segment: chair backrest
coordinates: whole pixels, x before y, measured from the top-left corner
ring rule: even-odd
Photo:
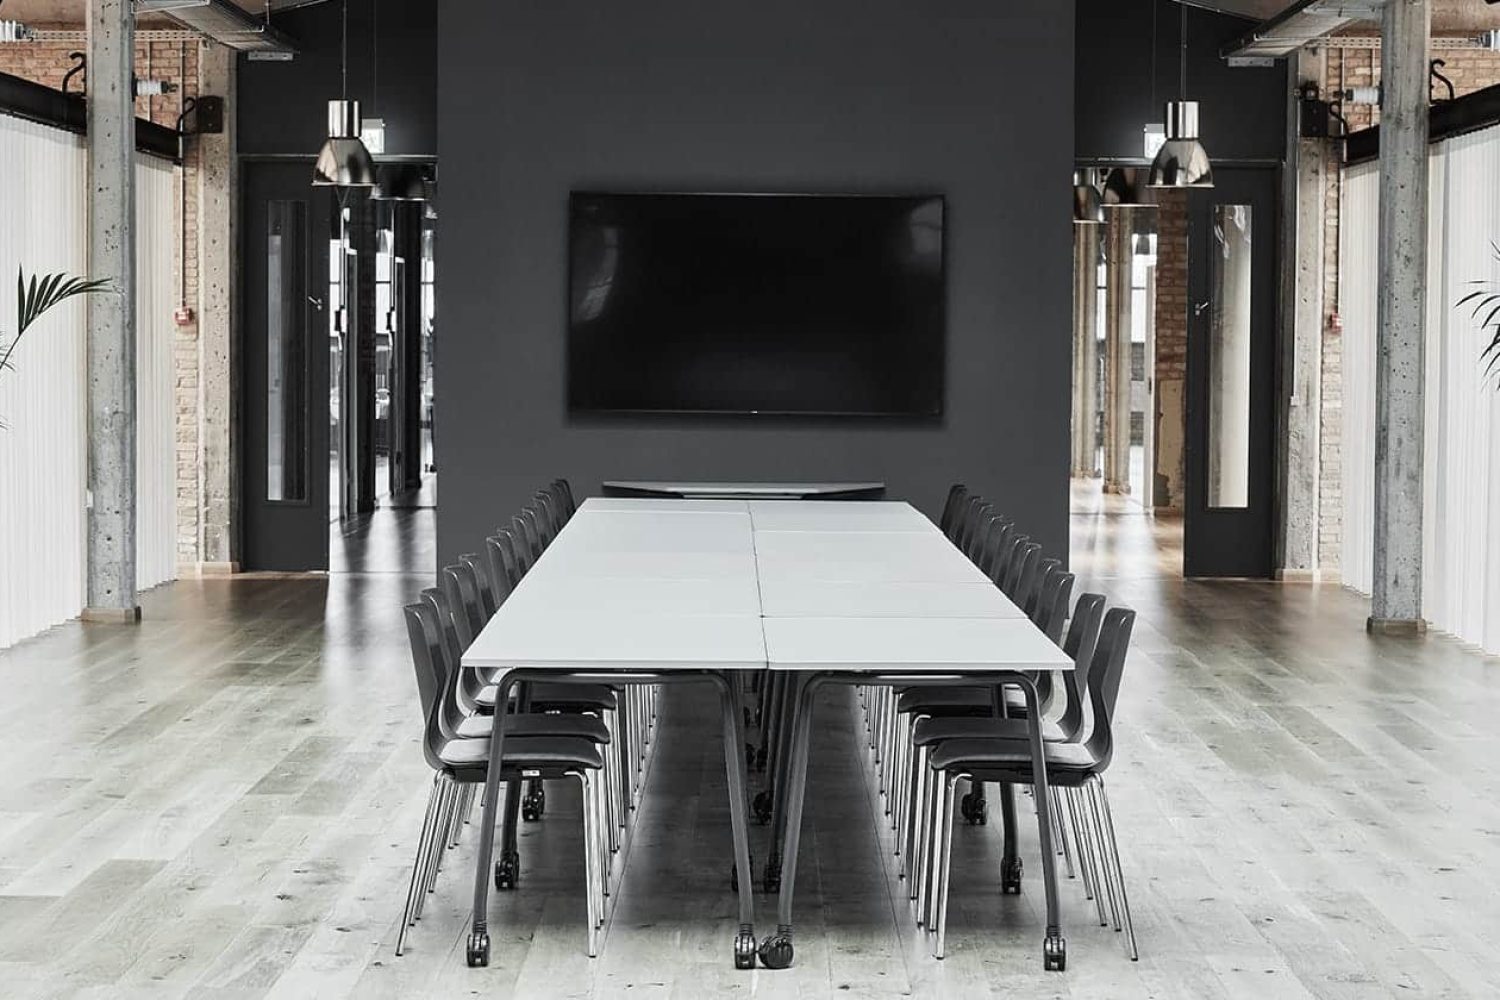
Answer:
[[[964,553],[972,562],[977,563],[984,546],[987,542],[993,524],[1000,519],[992,504],[987,504],[982,505],[977,515],[977,522],[971,533]]]
[[[517,583],[529,570],[533,562],[530,551],[530,546],[518,517],[513,517],[510,526],[497,529],[496,534],[501,540],[502,551],[508,553],[511,568]]]
[[[423,721],[423,749],[428,765],[438,770],[445,768],[440,756],[441,748],[446,741],[442,735],[443,690],[445,685],[441,663],[442,643],[436,612],[425,602],[405,606],[404,611],[418,688]]]
[[[441,662],[449,676],[455,678],[452,686],[456,696],[456,704],[444,715],[450,730],[455,731],[462,718],[479,710],[475,700],[485,684],[476,672],[462,669],[462,656],[465,647],[459,638],[451,603],[440,588],[425,588],[420,595],[420,601],[430,607],[435,615],[441,640]]]
[[[440,574],[441,586],[451,606],[452,614],[463,649],[467,649],[487,621],[478,593],[478,586],[471,567],[461,562],[443,568]]]
[[[510,557],[502,547],[500,533],[487,537],[485,546],[490,578],[495,589],[495,596],[497,607],[502,604],[514,589],[518,580],[509,561]]]
[[[533,499],[534,503],[541,512],[543,522],[549,540],[556,537],[563,525],[564,519],[560,506],[560,501],[546,489],[535,492]]]
[[[968,494],[967,487],[962,484],[956,483],[950,487],[939,523],[940,530],[951,538],[951,529]]]
[[[536,511],[529,505],[519,512],[517,519],[520,524],[521,534],[520,538],[524,539],[529,550],[533,564],[542,555],[546,544]]]
[[[984,514],[985,509],[990,506],[981,496],[971,494],[970,498],[965,510],[963,518],[955,544],[962,551],[966,552],[974,534],[977,530],[979,520]]]
[[[525,566],[528,570],[540,554],[527,523],[522,514],[518,513],[512,517],[510,529],[519,554],[523,557]]]
[[[1075,580],[1074,574],[1063,569],[1059,565],[1051,569],[1043,580],[1036,608],[1031,617],[1040,629],[1055,643],[1061,644],[1073,587]]]
[[[1019,595],[1015,600],[1025,614],[1035,622],[1037,609],[1040,603],[1042,589],[1049,574],[1061,570],[1061,561],[1055,558],[1039,558],[1028,568],[1026,575],[1019,583]]]
[[[1002,589],[1009,598],[1024,610],[1024,602],[1027,596],[1024,589],[1036,563],[1040,557],[1040,544],[1025,539],[1013,548]]]
[[[1073,670],[1060,672],[1068,700],[1057,723],[1069,739],[1075,739],[1082,729],[1085,721],[1084,700],[1086,696],[1088,675],[1098,639],[1106,601],[1104,595],[1084,593],[1077,600],[1062,649],[1072,660],[1075,666]]]
[[[576,511],[576,505],[569,481],[565,478],[558,478],[551,483],[549,488],[553,489],[556,494],[562,502],[564,514],[564,524]]]
[[[1004,552],[1015,532],[1014,523],[1007,518],[1000,517],[992,523],[987,538],[976,562],[979,569],[994,582],[997,578],[997,571]]]
[[[1030,541],[1029,536],[1013,528],[998,550],[996,563],[991,574],[991,581],[1009,595],[1008,583],[1012,567],[1016,562],[1025,544]]]
[[[1105,614],[1092,660],[1087,683],[1093,722],[1086,744],[1089,751],[1101,768],[1107,767],[1112,757],[1114,710],[1136,613],[1128,608],[1116,607]]]
[[[480,605],[486,620],[493,615],[498,608],[499,602],[496,596],[497,586],[492,582],[488,554],[469,553],[460,555],[460,561],[468,566],[472,572]]]

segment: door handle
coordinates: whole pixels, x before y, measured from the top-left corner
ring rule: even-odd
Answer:
[[[308,301],[313,307],[319,311],[323,311],[324,307],[323,300],[310,295],[307,297]]]

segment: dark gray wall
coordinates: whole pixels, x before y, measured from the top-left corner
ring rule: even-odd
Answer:
[[[1067,195],[1073,151],[1073,4],[1068,0],[803,0],[731,5],[679,0],[602,4],[592,0],[444,0],[438,17],[439,147],[443,193],[440,225],[438,382],[439,546],[443,559],[471,549],[550,477],[568,476],[579,494],[593,494],[602,479],[887,480],[893,492],[936,514],[949,483],[959,479],[993,497],[1053,554],[1067,553],[1071,288],[1071,230]],[[566,207],[569,190],[584,188],[824,192],[938,192],[948,197],[949,320],[946,416],[930,424],[744,418],[571,419],[565,404]]]
[[[436,45],[437,3],[402,0],[348,0],[348,96],[362,102],[364,115],[386,120],[386,153],[432,155],[436,149]],[[326,103],[341,93],[341,2],[331,2],[275,15],[272,24],[291,38],[300,50],[292,62],[259,62],[240,56],[236,114],[239,152],[244,155],[289,154],[315,156],[327,135]],[[378,14],[378,51],[371,46]]]
[[[1172,0],[1078,0],[1075,78],[1076,151],[1080,160],[1144,156],[1142,125],[1163,120],[1162,103],[1178,97],[1182,6]],[[1188,7],[1187,99],[1200,101],[1201,139],[1214,160],[1249,158],[1282,159],[1285,140],[1286,73],[1283,63],[1270,67],[1230,67],[1218,54],[1222,45],[1244,35],[1254,23],[1229,15]],[[1155,10],[1155,79],[1153,88],[1153,6]]]

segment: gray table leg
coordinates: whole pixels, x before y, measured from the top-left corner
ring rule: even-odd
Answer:
[[[736,881],[739,909],[739,930],[734,943],[735,966],[739,969],[754,969],[756,960],[757,946],[754,929],[754,890],[749,848],[746,761],[741,749],[744,736],[742,702],[738,695],[738,677],[715,675],[720,683],[723,718],[723,736],[736,873],[746,873]]]
[[[466,952],[467,964],[471,967],[488,966],[490,954],[490,940],[487,930],[487,906],[499,795],[505,724],[507,716],[506,708],[517,679],[512,674],[505,674],[498,679],[495,703],[497,707],[490,743],[490,758],[486,775],[479,844],[477,849],[471,933],[467,942]]]
[[[1049,785],[1047,773],[1040,700],[1035,680],[1024,674],[1018,681],[1026,698],[1033,774],[1033,785],[1043,870],[1046,907],[1046,936],[1044,940],[1044,969],[1062,971],[1066,968],[1066,943],[1061,934],[1059,917],[1056,860],[1052,840]]]
[[[778,969],[788,967],[794,958],[792,918],[796,871],[805,798],[806,778],[810,753],[810,735],[813,707],[820,681],[817,675],[803,676],[792,707],[791,727],[792,731],[789,765],[785,776],[786,792],[785,836],[778,904],[778,925],[776,934],[762,942],[760,949],[761,962],[769,968]]]

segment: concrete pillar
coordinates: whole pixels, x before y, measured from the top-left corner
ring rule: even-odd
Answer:
[[[1097,449],[1098,375],[1097,336],[1098,299],[1097,292],[1097,264],[1101,226],[1097,225],[1074,225],[1074,294],[1073,447],[1072,476],[1094,478],[1100,476]]]
[[[1430,6],[1428,0],[1388,0],[1383,12],[1380,147],[1373,588],[1370,630],[1413,634],[1424,629],[1422,614],[1424,351],[1427,269]]]
[[[87,268],[90,278],[110,280],[110,291],[88,298],[87,353],[89,432],[86,620],[133,622],[139,619],[136,586],[136,299],[134,147],[135,129],[133,90],[134,21],[131,0],[88,0],[88,217]]]
[[[207,44],[199,53],[200,92],[226,98],[225,132],[197,137],[199,157],[199,354],[200,570],[206,573],[232,573],[239,569],[238,506],[239,457],[236,379],[240,352],[237,323],[239,313],[238,260],[238,212],[235,97],[237,53],[223,46]]]
[[[1129,494],[1130,490],[1129,474],[1130,452],[1130,368],[1133,248],[1132,243],[1134,209],[1113,209],[1106,214],[1106,291],[1104,399],[1104,491],[1108,493]]]
[[[1304,48],[1288,60],[1288,115],[1287,166],[1283,173],[1281,253],[1282,386],[1278,402],[1277,466],[1279,503],[1276,552],[1277,576],[1282,579],[1315,580],[1318,569],[1320,506],[1320,431],[1324,266],[1323,232],[1325,140],[1300,138],[1298,92],[1301,84],[1323,80],[1325,53]]]

